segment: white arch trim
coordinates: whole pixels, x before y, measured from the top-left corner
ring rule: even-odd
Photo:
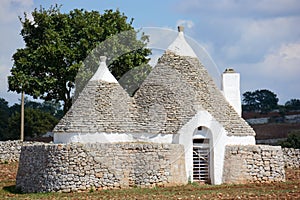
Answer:
[[[223,126],[213,118],[211,114],[206,111],[199,111],[192,119],[179,130],[178,135],[178,143],[183,145],[185,149],[185,161],[187,177],[192,181],[193,165],[192,150],[193,152],[193,140],[194,132],[200,125],[209,129],[211,133],[211,137],[210,139],[212,143],[211,146],[212,151],[211,153],[212,159],[212,163],[211,180],[212,184],[221,184],[222,182],[224,161],[225,147],[230,144],[235,145],[255,145],[255,140],[254,136],[227,136],[227,133]]]

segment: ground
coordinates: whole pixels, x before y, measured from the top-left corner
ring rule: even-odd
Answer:
[[[300,130],[300,123],[291,124],[285,123],[267,123],[269,124],[265,124],[251,125],[251,127],[255,130],[256,134],[256,137],[254,137],[258,140],[268,139],[283,138],[287,138],[289,132],[292,131]]]
[[[264,184],[235,184],[233,185],[225,184],[217,186],[207,185],[189,184],[185,186],[181,186],[164,188],[149,188],[147,189],[137,188],[117,190],[88,191],[79,193],[47,193],[25,194],[21,194],[15,191],[15,179],[18,167],[18,163],[2,163],[0,166],[0,199],[144,199],[203,199],[300,199],[300,169],[287,169],[286,172],[287,182]]]
[[[254,130],[256,133],[256,137],[255,135],[256,140],[274,139],[281,138],[287,138],[289,132],[294,131],[300,130],[300,123],[285,123],[281,121],[282,117],[280,113],[278,112],[271,112],[266,114],[262,114],[257,112],[243,112],[241,116],[245,119],[264,118],[270,118],[270,119],[269,123],[265,124],[250,124],[250,125]],[[300,115],[300,111],[295,111],[293,112],[289,112],[285,113],[285,116],[294,115]]]

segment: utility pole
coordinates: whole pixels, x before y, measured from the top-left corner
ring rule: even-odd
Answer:
[[[20,140],[23,141],[24,141],[24,94],[25,96],[24,91],[22,91],[21,98],[21,125]]]

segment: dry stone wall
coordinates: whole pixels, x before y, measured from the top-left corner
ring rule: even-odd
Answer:
[[[143,187],[149,187],[159,185],[164,186],[178,184],[187,184],[187,179],[185,174],[184,153],[184,149],[182,145],[174,144],[126,143],[104,144],[97,143],[87,144],[74,143],[72,144],[50,144],[27,146],[22,147],[22,149],[16,181],[16,186],[23,192],[40,192],[61,191],[66,192],[92,189],[109,189],[138,186]]]
[[[21,150],[21,147],[24,145],[30,145],[34,143],[32,142],[23,142],[19,140],[14,140],[12,141],[0,141],[0,163],[5,162],[12,162],[19,161],[20,154]]]
[[[15,140],[11,141],[0,141],[0,163],[5,162],[12,162],[19,161],[20,154],[22,145],[28,145],[41,144],[43,143],[23,141],[25,142],[23,142],[19,140]],[[283,156],[284,160],[285,168],[300,168],[300,149],[288,148],[282,148]]]
[[[240,145],[226,145],[224,165],[223,180],[224,183],[232,183],[255,182],[268,182],[285,181],[285,174],[284,165],[283,154],[282,150],[280,146],[256,145],[248,145],[244,146]]]
[[[282,151],[283,151],[285,167],[288,168],[300,168],[300,149],[288,148],[283,148]]]

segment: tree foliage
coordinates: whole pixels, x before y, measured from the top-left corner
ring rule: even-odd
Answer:
[[[133,30],[132,24],[133,20],[127,22],[127,17],[119,11],[107,10],[102,14],[97,11],[89,11],[76,9],[66,13],[60,13],[60,6],[54,6],[47,10],[43,8],[35,9],[32,13],[33,21],[26,15],[20,19],[22,26],[21,34],[26,44],[25,48],[18,49],[13,56],[14,65],[8,78],[9,84],[9,90],[19,92],[25,91],[26,94],[49,101],[49,100],[64,101],[64,113],[70,108],[72,101],[72,92],[75,86],[75,78],[78,71],[83,66],[83,62],[89,53],[100,43],[120,32],[125,31]],[[136,32],[134,31],[132,42],[135,45],[139,44],[140,48],[135,51],[125,55],[122,62],[115,60],[111,64],[110,68],[114,76],[120,77],[130,69],[143,63],[148,63],[146,56],[150,54],[150,50],[143,48],[145,46],[144,42],[136,39]],[[115,40],[108,48],[112,54],[117,51],[127,46],[121,45],[120,41]],[[92,64],[97,62],[92,60]]]
[[[285,103],[285,107],[287,111],[300,110],[300,99],[292,99],[290,100]]]
[[[5,133],[9,132],[8,131],[8,119],[10,116],[10,110],[8,104],[8,103],[5,99],[1,98],[0,99],[0,141],[2,137],[3,139],[5,135]]]
[[[278,99],[276,94],[268,90],[264,89],[260,90],[256,90],[253,92],[248,91],[243,94],[243,111],[252,111],[256,112],[267,113],[278,107]]]
[[[25,139],[29,137],[30,138],[40,136],[52,130],[59,120],[63,115],[63,111],[61,110],[61,106],[57,103],[53,101],[49,102],[46,101],[42,103],[31,101],[25,98],[25,105],[24,103],[25,110],[24,127]],[[20,138],[20,123],[21,119],[20,114],[20,104],[14,104],[13,106],[9,107],[7,102],[4,99],[0,98],[0,140],[11,140]]]
[[[59,120],[49,113],[48,112],[44,112],[40,110],[31,108],[26,108],[24,111],[25,118],[24,119],[24,129],[25,137],[29,137],[32,138],[43,135],[52,130]],[[9,118],[8,123],[8,137],[11,139],[17,139],[19,138],[20,128],[20,119],[21,117],[19,112],[16,112]]]
[[[284,141],[280,142],[279,145],[283,146],[281,147],[293,148],[300,149],[300,130],[296,131],[292,131],[292,132],[288,134],[288,138]]]

